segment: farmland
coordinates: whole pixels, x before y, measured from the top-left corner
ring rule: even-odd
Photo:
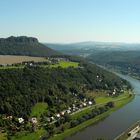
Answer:
[[[20,63],[24,61],[31,61],[40,62],[45,61],[47,60],[43,57],[38,57],[24,56],[10,55],[0,55],[0,64],[7,64]]]

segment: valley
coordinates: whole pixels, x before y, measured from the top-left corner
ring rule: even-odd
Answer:
[[[59,0],[0,0],[0,14],[1,20],[0,25],[1,29],[0,34],[0,140],[140,140],[140,26],[140,0]]]
[[[0,120],[1,136],[3,139],[20,140],[18,139],[25,140],[27,139],[32,140],[44,139],[55,140],[61,140],[77,132],[81,130],[85,129],[91,125],[95,124],[108,116],[118,109],[130,102],[134,99],[134,95],[132,91],[132,87],[127,81],[111,72],[100,67],[94,64],[90,63],[88,59],[86,60],[82,58],[73,56],[65,55],[41,57],[32,56],[8,55],[0,55],[1,59],[0,74],[1,81],[0,86],[0,113]],[[5,79],[8,79],[5,84]]]

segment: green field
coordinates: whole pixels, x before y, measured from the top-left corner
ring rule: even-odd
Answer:
[[[59,61],[61,62],[56,63],[58,64],[46,65],[47,68],[48,66],[53,68],[60,67],[65,68],[72,67],[77,68],[79,64],[78,62],[66,61]]]
[[[47,103],[45,103],[39,102],[41,103],[37,103],[32,109],[31,116],[34,117],[32,116],[40,117],[41,114],[46,110],[48,106]]]
[[[7,140],[6,135],[6,133],[4,133],[0,132],[0,140]]]
[[[122,98],[129,96],[129,91],[125,91],[124,93],[119,95],[119,96],[116,97],[108,96],[107,95],[95,97],[95,101],[97,105],[98,104],[102,103],[116,100]]]
[[[38,130],[35,132],[30,133],[28,132],[21,132],[23,133],[20,132],[16,134],[16,135],[11,138],[11,140],[39,140],[39,139],[45,132],[45,130],[41,129],[39,130]],[[1,139],[0,138],[0,140],[1,140]]]

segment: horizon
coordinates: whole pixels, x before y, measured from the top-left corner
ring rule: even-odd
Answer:
[[[96,42],[116,42],[123,43],[140,44],[140,30],[139,25],[140,21],[139,17],[140,13],[139,4],[140,6],[140,0],[114,0],[116,1],[108,0],[101,0],[103,1],[95,0],[76,0],[78,1],[70,0],[72,1],[58,0],[60,1],[54,0],[51,1],[47,0],[26,0],[22,1],[14,0],[9,2],[8,0],[0,1],[0,15],[2,19],[0,23],[1,29],[0,38],[5,38],[11,36],[29,36],[38,38],[39,42],[58,43],[66,43],[85,42],[89,41]]]
[[[43,43],[50,44],[56,44],[61,45],[59,44],[65,45],[66,43],[66,45],[70,44],[74,44],[87,43],[100,43],[115,44],[138,44],[139,46],[140,42],[121,42],[117,41],[119,42],[105,41],[98,41],[92,40],[94,41],[87,40],[86,42],[86,40],[79,42],[81,41],[73,42],[42,42],[39,40],[40,39],[34,36],[21,35],[15,36],[11,35],[11,36],[4,37],[0,37],[0,39],[6,39],[10,37],[30,37],[28,38],[32,37],[30,38],[35,38],[39,41],[38,42],[45,44]]]

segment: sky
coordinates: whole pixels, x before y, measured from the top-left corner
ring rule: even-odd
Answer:
[[[0,0],[0,38],[4,38],[10,36],[30,36],[38,38],[40,42],[65,43],[75,42],[94,41],[117,42],[140,43],[140,0]]]

